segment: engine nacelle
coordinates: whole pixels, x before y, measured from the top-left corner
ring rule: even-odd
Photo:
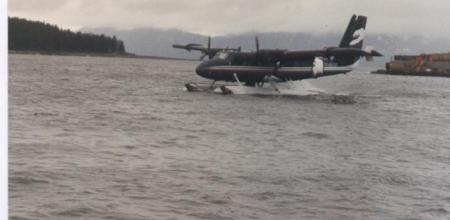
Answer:
[[[324,72],[324,65],[323,58],[319,57],[315,57],[313,64],[313,69],[312,67],[313,72],[313,76],[316,77],[322,75]]]

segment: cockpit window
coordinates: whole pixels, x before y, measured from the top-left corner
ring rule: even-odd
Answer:
[[[228,57],[228,53],[222,52],[218,52],[215,57],[217,59],[226,59]]]

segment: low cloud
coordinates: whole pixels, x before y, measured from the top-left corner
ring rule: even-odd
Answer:
[[[405,0],[380,0],[376,1],[366,0],[287,0],[278,2],[269,0],[127,0],[9,0],[9,15],[50,22],[63,27],[76,29],[84,27],[113,27],[119,29],[131,29],[149,27],[163,28],[167,29],[174,28],[197,33],[216,35],[229,34],[252,31],[279,31],[294,32],[298,31],[313,32],[342,31],[347,23],[350,16],[355,13],[367,15],[369,19],[368,28],[373,32],[446,37],[450,36],[450,14],[448,10],[450,4],[448,0],[411,1]]]

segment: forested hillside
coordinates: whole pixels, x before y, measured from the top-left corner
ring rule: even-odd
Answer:
[[[125,49],[123,41],[117,40],[115,36],[111,37],[101,34],[97,34],[74,32],[66,29],[62,29],[55,25],[13,17],[8,18],[9,26],[8,31],[9,29],[9,50],[22,51],[58,52],[97,53],[112,53],[123,54],[125,53]]]

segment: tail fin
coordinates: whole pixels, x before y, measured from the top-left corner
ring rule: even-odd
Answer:
[[[345,32],[339,46],[341,48],[357,48],[361,49],[363,44],[365,28],[366,28],[367,17],[365,16],[359,16],[353,15]]]

